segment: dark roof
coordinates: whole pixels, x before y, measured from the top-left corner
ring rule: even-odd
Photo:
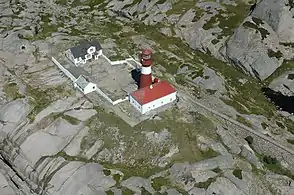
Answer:
[[[81,67],[74,66],[70,66],[67,70],[77,79],[78,77],[82,75],[87,76],[89,76],[89,74],[86,70]]]
[[[87,55],[87,51],[89,47],[94,46],[96,47],[96,50],[100,50],[102,49],[100,43],[96,40],[90,40],[92,41],[87,40],[84,40],[80,41],[78,45],[75,46],[70,49],[75,59],[76,58],[82,57],[84,60],[86,53]]]

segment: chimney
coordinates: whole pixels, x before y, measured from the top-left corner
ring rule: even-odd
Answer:
[[[141,53],[140,60],[142,65],[140,78],[139,87],[140,88],[141,88],[152,85],[152,74],[151,70],[152,60],[152,51],[148,49],[144,49]]]

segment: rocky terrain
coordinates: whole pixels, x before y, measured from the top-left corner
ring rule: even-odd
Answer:
[[[84,195],[99,194],[162,194],[175,195],[179,194],[202,195],[285,195],[294,194],[294,156],[288,156],[290,160],[274,158],[275,150],[266,144],[261,144],[251,136],[244,136],[224,121],[200,109],[191,101],[183,96],[176,106],[149,119],[132,128],[109,110],[105,109],[73,89],[71,82],[61,74],[54,64],[47,57],[52,55],[61,56],[63,51],[84,38],[95,38],[102,43],[103,52],[112,59],[118,59],[130,56],[136,57],[139,50],[144,47],[151,47],[154,52],[153,74],[168,80],[195,100],[252,128],[290,149],[294,150],[294,119],[283,98],[290,102],[294,92],[293,85],[293,50],[294,4],[292,0],[259,0],[255,2],[247,0],[130,0],[123,1],[110,0],[0,0],[0,194]],[[263,93],[264,91],[274,101],[279,105],[279,110]]]

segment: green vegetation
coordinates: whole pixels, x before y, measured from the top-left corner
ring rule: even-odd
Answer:
[[[292,179],[294,179],[294,174],[290,171],[283,168],[276,158],[274,158],[270,156],[262,155],[258,154],[259,157],[262,161],[265,166],[268,170],[278,174],[284,175]]]
[[[12,98],[10,99],[14,100],[21,98],[24,98],[25,96],[20,94],[19,92],[19,88],[16,83],[10,83],[6,85],[3,88],[3,90],[8,98]]]
[[[65,95],[70,95],[70,92],[64,89],[64,86],[60,86],[53,88],[43,90],[38,88],[34,88],[28,85],[27,86],[27,95],[32,98],[31,99],[30,104],[34,106],[34,108],[28,117],[33,123],[34,120],[36,115],[45,108],[50,105],[50,103],[58,99],[58,97],[63,96],[61,95],[67,96]],[[70,120],[71,122],[74,120]]]
[[[285,72],[290,71],[294,69],[294,61],[292,61],[284,60],[283,64],[279,67],[276,70],[272,75],[262,82],[266,85],[268,85],[270,83],[276,78],[280,76],[285,73]]]
[[[214,27],[218,26],[223,30],[221,34],[219,35],[219,39],[223,36],[227,36],[232,35],[234,31],[242,22],[248,13],[248,11],[249,5],[246,4],[242,2],[238,2],[236,6],[233,5],[221,4],[224,8],[225,6],[226,11],[218,10],[219,13],[211,18],[203,27],[203,29],[207,30]],[[228,16],[225,15],[229,14],[228,15]]]
[[[196,3],[195,0],[180,0],[182,1],[177,1],[177,2],[173,4],[173,9],[169,10],[166,14],[168,15],[177,14],[182,14],[189,10],[189,9],[194,8]]]
[[[279,59],[279,58],[283,57],[283,54],[279,51],[276,52],[270,49],[268,49],[268,56],[270,57],[274,57]]]
[[[294,145],[294,139],[290,140],[292,139],[287,139],[287,142]]]
[[[249,127],[253,127],[252,126],[251,122],[246,119],[243,117],[239,115],[237,115],[237,121]]]
[[[234,169],[233,171],[233,175],[238,178],[241,179],[242,179],[242,170],[237,168],[238,169]]]
[[[204,182],[200,182],[196,184],[195,183],[195,187],[207,189],[211,183],[215,182],[216,180],[216,178],[209,178],[208,180]]]
[[[253,21],[255,22],[253,23],[249,21],[244,22],[243,25],[243,26],[247,28],[256,29],[257,32],[259,32],[262,38],[262,40],[266,38],[269,33],[267,30],[261,27],[260,26],[259,28],[260,24],[264,23],[262,21],[256,18]]]
[[[153,188],[154,188],[155,191],[160,191],[162,186],[168,186],[170,185],[170,181],[167,179],[163,177],[157,177],[153,179],[152,178],[152,183],[151,183]]]
[[[66,120],[68,122],[73,125],[77,125],[81,122],[79,120],[75,118],[68,115],[63,115],[62,118]]]

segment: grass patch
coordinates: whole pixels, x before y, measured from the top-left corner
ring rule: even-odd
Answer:
[[[242,170],[240,169],[234,169],[233,171],[233,175],[239,179],[242,179]]]
[[[64,86],[60,86],[53,88],[43,90],[38,88],[34,88],[28,85],[27,86],[27,95],[32,98],[31,99],[30,104],[34,105],[34,108],[28,117],[31,121],[31,122],[34,121],[36,115],[45,108],[50,105],[53,101],[57,100],[59,96],[56,94],[65,95],[70,95],[70,93],[64,89]]]
[[[174,14],[182,14],[189,10],[189,9],[194,8],[196,4],[195,0],[180,0],[182,1],[178,1],[172,5],[172,9],[167,11],[167,13],[166,13],[168,16]]]
[[[207,30],[214,27],[218,26],[222,29],[222,33],[220,34],[218,38],[220,38],[223,36],[228,36],[232,35],[234,31],[242,22],[248,13],[248,9],[250,6],[242,2],[238,2],[236,6],[232,5],[229,5],[221,3],[221,4],[226,10],[227,11],[218,10],[219,13],[211,18],[203,27],[203,29]],[[226,17],[225,14],[229,14]]]
[[[215,182],[216,180],[216,178],[209,178],[208,180],[204,182],[200,182],[196,184],[195,183],[195,187],[207,189],[211,183]]]
[[[290,140],[292,139],[287,139],[287,142],[294,145],[294,139]]]
[[[275,72],[269,77],[263,81],[264,85],[269,85],[273,80],[277,78],[283,74],[288,71],[290,71],[294,69],[294,61],[284,60],[283,64],[275,70]]]
[[[265,29],[261,27],[260,28],[260,24],[262,24],[262,21],[259,19],[255,18],[254,20],[253,18],[253,22],[247,21],[243,23],[243,25],[245,28],[249,28],[254,29],[257,31],[255,32],[259,32],[262,38],[263,41],[267,36],[268,34],[269,36],[269,32]]]
[[[239,122],[245,125],[246,126],[247,126],[251,128],[252,126],[253,125],[249,122],[251,121],[249,121],[243,117],[239,115],[237,115],[237,118],[236,118],[238,122]]]
[[[151,184],[155,191],[160,191],[162,186],[169,186],[170,182],[169,180],[163,177],[157,177],[153,179],[152,180]]]
[[[64,119],[68,122],[73,125],[78,125],[80,122],[81,121],[71,116],[67,115],[64,114],[62,117]]]
[[[263,155],[259,154],[258,156],[262,161],[266,168],[270,171],[275,172],[273,173],[284,175],[292,179],[294,179],[294,174],[290,171],[283,168],[280,163],[277,159],[270,156]]]
[[[10,99],[14,100],[21,98],[24,98],[25,96],[20,94],[19,92],[19,88],[16,83],[10,83],[6,85],[3,88],[3,90],[8,98],[12,98]]]
[[[268,56],[270,57],[274,57],[279,59],[284,56],[283,55],[280,51],[278,51],[276,52],[270,49],[268,49]]]

